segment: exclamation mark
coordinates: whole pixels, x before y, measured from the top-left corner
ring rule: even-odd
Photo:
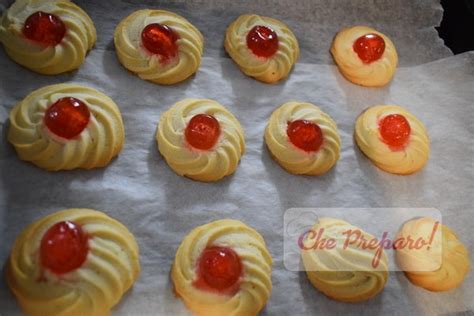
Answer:
[[[436,232],[439,226],[439,221],[436,221],[434,224],[433,228],[429,241],[428,245],[427,250],[430,250],[430,247],[432,243]]]

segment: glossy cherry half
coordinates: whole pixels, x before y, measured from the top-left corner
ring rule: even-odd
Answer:
[[[26,20],[23,27],[23,33],[26,38],[42,45],[47,46],[52,46],[56,45],[60,43],[64,37],[66,32],[66,27],[62,20],[58,16],[40,11],[38,11],[29,16]]]
[[[321,128],[316,124],[312,122],[305,120],[294,120],[296,121],[289,122],[287,128],[287,134],[291,143],[297,147],[307,152],[311,152],[319,150],[323,142],[323,134]]]
[[[211,115],[205,114],[197,114],[191,119],[186,127],[185,132],[185,138],[188,144],[194,148],[202,150],[208,150],[212,148],[217,142],[219,138],[220,134],[220,125],[216,118]]]
[[[41,265],[45,268],[56,274],[64,274],[72,271],[82,266],[86,259],[89,251],[88,242],[88,237],[77,223],[69,221],[62,221],[54,225],[46,232],[41,241],[40,248],[40,255]]]
[[[257,25],[252,28],[247,35],[247,45],[252,52],[257,56],[266,58],[270,57],[276,53],[279,45],[278,36],[275,31],[270,28],[265,26]]]
[[[146,26],[141,33],[141,37],[143,45],[149,52],[153,54],[157,54],[161,56],[163,60],[168,60],[174,58],[178,53],[178,46],[176,42],[179,38],[178,34],[171,28],[169,26],[157,23],[153,23]]]
[[[404,116],[399,114],[392,114],[386,116],[380,120],[379,125],[379,129],[382,140],[391,148],[395,150],[403,149],[408,142],[410,136],[411,130],[410,124]]]
[[[233,294],[238,290],[239,280],[242,274],[243,270],[242,264],[240,259],[236,252],[231,248],[215,246],[211,246],[204,249],[198,261],[198,265],[197,270],[198,278],[194,283],[195,286],[204,290],[217,292],[221,294]]]
[[[77,136],[85,129],[89,122],[90,118],[90,113],[86,104],[78,99],[70,97],[63,97],[47,108],[44,118],[44,123],[50,131],[56,135],[67,139],[71,139]]]
[[[383,38],[376,34],[370,33],[364,35],[360,37],[354,42],[353,46],[353,50],[357,53],[359,57],[363,62],[367,64],[375,61],[381,58],[384,52],[385,48],[385,42]]]

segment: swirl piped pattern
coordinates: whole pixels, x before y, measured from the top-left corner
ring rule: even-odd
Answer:
[[[258,232],[241,222],[236,220],[225,219],[212,222],[194,229],[185,237],[177,251],[171,274],[177,295],[182,298],[188,308],[197,315],[215,316],[222,315],[244,316],[257,315],[265,305],[269,298],[272,290],[271,275],[272,258],[266,247],[263,237]],[[207,246],[219,246],[228,247],[234,250],[240,258],[243,268],[239,291],[231,296],[217,294],[200,290],[193,285],[197,277],[196,267],[199,256]]]
[[[407,247],[397,249],[396,254],[397,263],[411,282],[416,285],[431,291],[446,291],[458,287],[465,279],[470,269],[470,264],[469,255],[467,249],[450,228],[445,225],[440,225],[436,231],[429,248],[415,249],[411,249]],[[406,238],[411,237],[414,241],[421,237],[427,240],[432,236],[433,228],[435,224],[435,220],[431,218],[425,217],[406,222],[398,233],[397,238]]]
[[[140,272],[138,246],[133,236],[125,226],[101,212],[88,209],[68,209],[50,215],[30,225],[18,236],[7,264],[6,273],[8,284],[25,313],[30,316],[80,316],[84,315],[93,316],[108,316],[111,308],[118,303],[122,296],[134,283]],[[80,225],[85,233],[89,236],[89,252],[86,260],[81,267],[64,275],[58,276],[48,271],[42,271],[39,256],[39,247],[44,234],[50,227],[61,221],[72,221]]]
[[[184,99],[174,105],[167,111],[161,115],[156,134],[156,138],[159,150],[168,164],[177,174],[201,181],[216,181],[234,172],[238,165],[241,157],[245,151],[244,133],[240,124],[233,114],[229,112],[226,108],[214,100],[202,99]],[[219,122],[221,134],[217,143],[211,150],[202,151],[191,148],[186,142],[184,134],[187,125],[192,117],[198,114],[206,114],[211,115]]]
[[[393,105],[378,105],[367,109],[357,118],[355,129],[355,139],[357,144],[363,153],[377,166],[381,169],[391,173],[400,174],[410,174],[415,172],[422,168],[428,161],[430,150],[429,138],[425,126],[412,114],[402,107]],[[382,141],[379,130],[379,123],[386,115],[399,114],[404,116],[410,125],[411,131],[407,145],[403,149],[395,151]]]
[[[300,50],[297,39],[290,29],[285,24],[278,20],[272,18],[250,14],[246,14],[239,17],[229,25],[226,32],[224,45],[227,52],[245,74],[260,81],[268,83],[273,83],[278,81],[287,77],[299,57]],[[277,52],[273,56],[266,58],[256,56],[247,46],[247,35],[252,28],[257,25],[269,27],[276,32],[279,40]]]
[[[44,87],[34,91],[16,105],[10,112],[10,127],[8,133],[8,140],[14,147],[20,159],[31,162],[41,168],[52,171],[80,168],[88,169],[107,165],[122,149],[124,141],[124,128],[121,115],[118,107],[109,97],[94,89],[74,84],[58,84]],[[76,137],[72,139],[62,139],[50,132],[45,125],[43,118],[48,107],[63,97],[74,97],[85,103],[90,111],[90,120],[86,128]]]
[[[375,87],[383,86],[389,83],[396,71],[398,60],[397,52],[393,43],[387,36],[371,28],[363,26],[356,26],[351,28],[346,28],[340,31],[335,37],[331,48],[331,52],[336,63],[339,69],[346,79],[356,84],[364,86]],[[353,48],[354,42],[360,37],[370,33],[376,34],[382,37],[385,42],[385,50],[380,59],[370,63],[366,64],[361,60]]]
[[[155,83],[167,85],[177,83],[186,79],[197,71],[199,67],[203,50],[203,37],[199,30],[184,18],[174,13],[162,10],[150,10],[146,9],[135,12],[120,22],[115,31],[114,39],[117,55],[121,64],[130,71],[138,75],[142,79],[151,81]],[[147,51],[141,44],[141,34],[143,29],[148,25],[153,23],[158,23],[169,27],[180,36],[177,41],[178,49],[178,55],[172,60],[165,63],[160,62],[160,57]]]
[[[320,175],[331,169],[336,163],[339,158],[341,142],[336,124],[329,115],[320,110],[318,107],[312,104],[292,101],[284,104],[274,111],[271,116],[265,131],[265,141],[274,159],[285,169],[293,174]],[[316,152],[306,152],[298,148],[291,143],[287,134],[287,129],[288,123],[296,120],[306,120],[318,125],[322,131],[323,135],[323,144]]]
[[[347,236],[343,232],[352,231],[360,231],[362,237],[366,240],[370,240],[375,237],[358,228],[342,220],[330,218],[320,218],[316,224],[312,227],[312,231],[316,233],[323,229],[321,240],[325,238],[333,238],[336,242],[336,247],[332,249],[311,249],[315,242],[315,235],[307,234],[303,240],[303,244],[307,249],[301,249],[302,260],[308,277],[313,286],[329,297],[339,301],[352,302],[356,302],[370,299],[383,290],[388,278],[388,260],[384,251],[377,266],[373,268],[372,263],[376,250],[360,248],[357,243],[349,244],[347,248],[343,249],[344,244]],[[351,237],[351,240],[355,240],[355,237]]]
[[[0,21],[0,42],[2,42],[6,52],[15,62],[38,73],[50,75],[58,74],[76,69],[84,62],[87,52],[91,50],[96,41],[96,29],[90,17],[79,7],[70,1],[64,0],[18,0],[13,3],[9,9],[5,11]],[[66,32],[64,37],[60,43],[54,46],[44,46],[33,42],[25,38],[22,32],[25,21],[30,15],[39,11],[54,14],[62,20],[66,28]]]

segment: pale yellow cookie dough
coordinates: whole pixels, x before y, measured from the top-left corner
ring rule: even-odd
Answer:
[[[244,132],[238,120],[223,106],[214,100],[202,99],[185,99],[173,105],[173,106],[161,115],[156,134],[156,138],[159,150],[170,167],[178,174],[196,180],[209,182],[219,180],[224,177],[233,173],[236,169],[245,150]],[[206,114],[214,116],[218,121],[220,126],[221,134],[217,144],[211,149],[206,151],[193,149],[185,140],[184,132],[189,121],[197,114]]]
[[[369,27],[363,26],[357,26],[343,29],[335,36],[332,44],[331,51],[333,57],[339,69],[346,79],[356,84],[371,87],[380,87],[385,85],[390,82],[396,71],[398,60],[397,52],[393,43],[387,36]],[[376,34],[382,37],[385,42],[385,50],[380,59],[367,64],[362,61],[354,50],[353,45],[358,38],[369,33]]]
[[[267,83],[273,83],[278,81],[287,77],[299,57],[300,52],[298,42],[295,36],[289,28],[285,24],[278,20],[268,17],[260,16],[253,14],[246,14],[239,17],[229,25],[226,32],[224,45],[227,52],[245,74],[258,80]],[[266,58],[256,56],[247,46],[247,34],[253,27],[258,25],[265,26],[270,28],[277,33],[279,44],[278,50],[273,56]]]
[[[271,275],[272,258],[266,246],[264,239],[258,232],[238,220],[225,219],[212,222],[195,228],[185,237],[178,249],[172,268],[171,277],[174,284],[176,294],[182,299],[186,305],[195,315],[204,316],[219,316],[223,315],[246,316],[257,315],[266,304],[270,296],[272,289]],[[196,266],[201,253],[208,246],[218,246],[231,248],[239,255],[243,267],[243,271],[238,292],[231,296],[212,293],[196,288],[193,284],[197,277]]]
[[[396,174],[411,174],[421,169],[427,163],[430,152],[430,143],[426,128],[421,121],[403,107],[392,105],[379,105],[368,108],[357,118],[354,137],[358,146],[361,150],[376,166],[385,171]],[[411,131],[408,143],[402,150],[394,151],[386,144],[381,139],[379,128],[379,121],[386,116],[393,114],[400,114],[404,116],[410,125]]]
[[[15,242],[6,267],[6,278],[8,284],[26,315],[31,316],[85,316],[104,316],[109,315],[111,308],[119,302],[123,294],[131,287],[138,277],[140,270],[138,245],[134,237],[124,225],[101,212],[88,209],[70,209],[51,214],[41,219],[28,226],[18,237]],[[59,276],[40,267],[39,250],[42,238],[48,229],[55,224],[63,221],[72,221],[80,225],[83,230],[89,237],[89,254],[82,266],[71,272]]]
[[[378,264],[375,268],[372,265],[376,250],[368,248],[364,249],[356,244],[350,244],[345,250],[343,247],[347,237],[343,232],[360,230],[362,236],[367,240],[372,240],[374,236],[342,220],[324,217],[319,219],[312,229],[316,234],[323,228],[321,239],[325,239],[334,238],[336,247],[332,249],[312,249],[315,243],[314,235],[306,234],[302,242],[307,249],[302,249],[301,254],[305,270],[310,281],[314,287],[329,297],[338,301],[351,302],[357,302],[367,300],[375,296],[383,290],[388,278],[388,259],[383,251]],[[355,236],[350,238],[355,241]]]
[[[124,142],[124,128],[119,108],[112,99],[95,89],[75,84],[56,84],[41,88],[32,92],[16,105],[10,112],[10,125],[8,133],[8,140],[14,147],[20,159],[31,162],[39,167],[50,171],[67,170],[78,168],[87,169],[106,166],[121,150]],[[43,119],[47,108],[63,97],[73,97],[82,101],[88,106],[90,113],[90,122],[83,131],[73,139],[64,139],[53,134],[45,125]]]
[[[96,30],[92,20],[82,9],[73,3],[67,0],[17,0],[5,11],[0,19],[0,41],[3,45],[7,54],[17,63],[31,70],[42,74],[53,75],[70,71],[76,69],[84,62],[87,52],[92,49],[96,41]],[[29,16],[37,11],[41,11],[55,15],[61,19],[65,25],[66,31],[64,38],[60,43],[54,46],[45,47],[26,39],[22,32],[24,23]]]
[[[336,123],[332,119],[329,115],[320,110],[317,106],[309,103],[291,101],[282,105],[272,113],[265,131],[265,141],[273,157],[284,169],[293,174],[318,175],[324,174],[334,166],[339,158],[340,152],[341,142]],[[307,152],[298,148],[291,143],[287,134],[287,127],[290,122],[302,119],[307,120],[316,124],[321,128],[323,135],[323,143],[317,151],[313,152]]]
[[[411,282],[416,285],[431,291],[445,291],[459,287],[466,277],[470,269],[470,263],[468,251],[464,245],[450,228],[445,225],[439,225],[433,238],[429,249],[425,248],[417,249],[406,247],[396,250],[397,263]],[[424,240],[429,240],[435,225],[435,220],[427,217],[423,217],[406,222],[398,233],[397,238],[406,238],[411,237],[414,241],[423,236]]]
[[[184,18],[172,12],[161,10],[153,10],[143,9],[133,13],[120,22],[115,30],[114,39],[117,55],[120,62],[123,66],[143,79],[159,84],[170,85],[183,81],[192,75],[198,70],[203,52],[204,41],[203,36],[197,28]],[[160,56],[149,52],[141,45],[141,33],[147,25],[157,23],[170,27],[180,37],[177,41],[178,49],[178,55],[171,61],[164,63],[160,62]]]

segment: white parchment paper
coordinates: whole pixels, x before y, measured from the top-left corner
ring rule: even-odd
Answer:
[[[141,251],[142,274],[135,286],[114,310],[113,315],[189,315],[183,303],[173,295],[169,273],[176,249],[186,233],[196,226],[219,218],[237,218],[256,228],[265,238],[273,258],[273,292],[263,315],[303,315],[331,313],[373,314],[439,314],[474,310],[474,279],[472,271],[459,289],[444,293],[432,293],[414,286],[400,273],[392,273],[384,291],[371,301],[357,304],[347,304],[330,300],[312,288],[304,273],[286,271],[283,264],[283,212],[290,207],[433,207],[441,210],[444,223],[454,229],[473,255],[474,251],[473,223],[474,161],[474,52],[451,56],[434,29],[441,19],[442,9],[436,0],[338,1],[187,1],[169,3],[138,1],[76,1],[93,17],[99,36],[97,44],[78,71],[53,77],[37,75],[15,64],[0,50],[0,265],[5,262],[15,238],[25,225],[54,211],[74,207],[84,207],[102,210],[126,224],[137,238]],[[6,141],[7,115],[13,105],[33,90],[48,84],[74,82],[96,88],[109,95],[121,108],[126,130],[125,150],[108,167],[98,170],[49,173],[18,159],[13,149]],[[241,122],[246,134],[247,150],[235,174],[217,183],[205,184],[182,178],[173,173],[158,152],[154,137],[156,126],[161,113],[174,103],[186,97],[215,99],[229,108]],[[170,9],[190,19],[205,34],[206,46],[201,67],[196,75],[183,83],[167,87],[146,82],[127,72],[117,61],[112,40],[113,30],[119,21],[133,11],[145,7]],[[263,140],[264,128],[271,113],[276,107],[289,100],[307,101],[318,105],[336,120],[342,139],[341,158],[333,170],[321,177],[291,176],[271,159]],[[364,108],[376,104],[397,104],[407,107],[426,124],[431,140],[432,157],[424,170],[411,176],[395,176],[378,170],[357,148],[352,138],[355,119]],[[244,76],[225,54],[222,45],[225,27],[242,12],[254,12],[281,18],[294,30],[301,44],[302,55],[289,79],[274,85],[266,85]],[[390,86],[378,89],[358,87],[345,80],[334,65],[328,51],[332,38],[340,27],[366,23],[377,28],[392,38],[400,55],[400,67]],[[2,316],[21,315],[15,300],[7,288],[3,274],[0,278],[0,312]],[[4,8],[11,1],[0,1]]]

